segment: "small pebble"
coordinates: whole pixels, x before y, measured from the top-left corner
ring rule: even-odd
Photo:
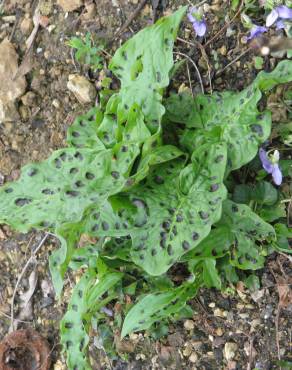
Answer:
[[[193,321],[191,320],[186,320],[184,323],[185,330],[186,329],[190,331],[194,329],[195,325]]]

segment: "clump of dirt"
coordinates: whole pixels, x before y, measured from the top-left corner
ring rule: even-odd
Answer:
[[[5,337],[3,341],[0,344],[0,370],[12,370],[16,369],[23,370],[30,370],[35,369],[44,370],[48,370],[50,366],[50,350],[47,341],[42,336],[32,329],[21,330],[15,331]]]

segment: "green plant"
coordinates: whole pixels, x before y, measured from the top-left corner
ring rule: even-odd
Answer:
[[[73,48],[76,49],[75,56],[78,62],[85,64],[89,66],[94,69],[99,69],[103,67],[102,47],[97,47],[92,44],[91,37],[90,33],[86,33],[84,41],[80,38],[76,37],[71,38],[68,42],[68,45]]]
[[[50,230],[60,239],[61,247],[50,256],[50,268],[56,292],[60,297],[66,270],[83,270],[82,277],[74,287],[68,310],[61,323],[61,340],[67,353],[68,369],[90,369],[86,356],[86,350],[89,340],[88,331],[92,321],[101,325],[105,319],[102,308],[114,301],[121,302],[123,322],[121,330],[122,337],[132,332],[151,328],[154,323],[188,314],[187,303],[195,295],[201,286],[221,288],[227,280],[235,282],[240,271],[260,269],[264,264],[265,256],[277,248],[288,251],[287,242],[290,231],[279,226],[276,230],[256,213],[258,203],[263,210],[279,202],[270,185],[258,185],[258,192],[247,192],[244,204],[238,204],[234,198],[236,184],[230,174],[255,159],[260,145],[268,139],[271,129],[271,113],[266,110],[259,111],[258,104],[263,94],[278,84],[292,81],[292,61],[282,61],[272,73],[260,72],[252,84],[240,92],[226,92],[192,97],[186,94],[174,94],[164,99],[163,94],[169,83],[169,76],[173,69],[173,46],[179,25],[187,8],[181,8],[172,15],[141,31],[117,50],[109,67],[121,82],[120,90],[111,94],[104,110],[97,106],[78,118],[68,130],[68,147],[57,151],[45,162],[24,166],[19,181],[4,185],[0,191],[0,221],[9,224],[18,231],[25,232],[33,228]],[[185,281],[179,285],[172,281],[169,269],[179,263],[187,268]],[[132,297],[134,304],[124,303],[126,294]]]

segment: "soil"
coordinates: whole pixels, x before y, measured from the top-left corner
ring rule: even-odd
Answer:
[[[25,18],[31,23],[37,4],[47,24],[46,27],[40,27],[32,47],[27,76],[26,94],[30,91],[30,99],[20,99],[17,106],[20,117],[17,121],[0,124],[0,185],[18,178],[21,166],[29,162],[45,159],[56,149],[64,146],[66,130],[78,114],[86,112],[94,103],[86,105],[80,104],[74,95],[67,89],[68,76],[74,72],[82,75],[95,84],[98,77],[79,65],[66,43],[71,37],[91,32],[95,40],[103,42],[108,53],[112,54],[120,44],[162,14],[166,14],[187,3],[182,0],[164,1],[152,1],[153,5],[159,4],[154,13],[149,0],[129,26],[119,37],[115,39],[115,33],[130,18],[138,4],[138,0],[98,0],[93,14],[88,14],[84,6],[66,14],[53,0],[28,1],[4,0],[0,17],[0,41],[8,37],[14,45],[22,62],[26,54],[26,41],[29,35],[23,24]],[[89,353],[93,369],[228,369],[279,369],[278,358],[288,361],[291,354],[291,306],[278,308],[279,292],[275,276],[282,276],[289,273],[289,261],[283,256],[272,255],[267,262],[266,268],[258,272],[261,282],[261,289],[251,294],[242,284],[232,287],[224,293],[213,290],[201,290],[198,296],[191,304],[194,310],[193,318],[171,324],[167,335],[157,341],[145,334],[133,334],[128,341],[116,344],[117,356],[109,357],[100,349],[91,344]],[[243,37],[246,33],[238,18],[227,24],[234,15],[227,1],[211,0],[204,3],[208,24],[208,34],[198,41],[203,45],[215,35],[221,32],[205,49],[205,55],[199,47],[194,47],[195,37],[190,25],[185,21],[179,35],[182,40],[177,42],[176,50],[189,55],[199,67],[205,92],[227,89],[238,90],[249,84],[258,72],[254,65],[254,54],[249,50],[237,61],[220,73],[222,69],[248,48]],[[48,255],[59,243],[49,236],[32,265],[37,273],[36,288],[33,293],[29,312],[23,312],[21,305],[21,297],[31,286],[31,267],[25,274],[18,288],[15,303],[15,313],[22,312],[23,317],[18,323],[18,328],[32,327],[49,341],[52,352],[52,370],[66,369],[65,361],[59,343],[59,322],[66,309],[71,284],[68,278],[63,299],[61,303],[55,298],[48,267]],[[33,232],[25,235],[15,233],[3,224],[0,228],[0,341],[8,333],[10,324],[10,313],[13,291],[20,273],[31,253],[39,244],[44,234]],[[190,81],[185,70],[171,84],[171,89],[188,88],[190,83],[194,94],[201,91],[198,76],[190,63]],[[264,69],[269,70],[278,62],[274,57],[264,57]],[[95,1],[86,1],[87,6]]]

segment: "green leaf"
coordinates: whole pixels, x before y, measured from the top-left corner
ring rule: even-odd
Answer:
[[[60,324],[61,343],[67,354],[67,364],[69,369],[74,369],[75,365],[79,369],[86,370],[90,370],[91,368],[86,358],[86,351],[89,341],[88,330],[87,323],[83,320],[86,313],[87,313],[86,294],[88,287],[92,284],[93,278],[91,274],[87,271],[81,278],[74,288],[67,311]]]
[[[280,218],[285,218],[286,216],[286,208],[284,203],[277,203],[276,205],[270,206],[264,206],[258,213],[261,218],[265,221],[270,223]]]
[[[278,224],[275,224],[275,229],[277,236],[276,249],[277,249],[285,253],[287,253],[292,254],[292,250],[290,240],[292,237],[292,228],[288,228],[285,224],[280,223],[276,223]]]
[[[183,254],[196,247],[200,241],[206,237],[210,231],[212,224],[219,220],[221,213],[221,204],[226,196],[226,190],[222,182],[226,164],[226,147],[218,144],[211,147],[207,146],[201,148],[192,155],[193,163],[183,168],[184,162],[178,160],[153,168],[144,185],[140,185],[132,189],[131,198],[139,201],[147,211],[147,220],[143,225],[130,232],[132,239],[133,245],[131,254],[134,262],[152,275],[159,275],[167,271]]]
[[[119,192],[126,185],[126,176],[129,164],[123,162],[126,157],[133,162],[138,152],[129,148],[128,154],[119,149],[114,159],[112,150],[105,150],[97,151],[86,149],[67,148],[55,152],[48,160],[41,163],[28,165],[23,168],[19,181],[3,186],[0,191],[0,222],[4,222],[9,224],[19,231],[25,232],[32,228],[52,228],[60,223],[75,222],[80,220],[86,208],[90,205],[97,202],[101,204],[112,194]]]
[[[273,205],[277,202],[278,198],[278,191],[274,188],[272,184],[268,182],[263,181],[258,183],[257,183],[252,193],[252,199],[261,204],[268,205]]]
[[[67,134],[67,141],[69,145],[79,148],[89,148],[97,150],[100,149],[104,149],[105,147],[102,142],[99,138],[97,134],[98,128],[103,119],[103,115],[99,108],[95,107],[95,108],[90,109],[90,111],[84,115],[78,116],[75,120],[73,124],[69,128]]]
[[[292,61],[290,60],[285,60],[280,62],[272,72],[268,73],[264,71],[261,71],[257,76],[253,83],[256,86],[262,91],[268,91],[279,84],[287,83],[291,81],[292,79]]]
[[[236,185],[233,192],[232,198],[234,202],[239,203],[248,204],[252,198],[252,187],[246,184],[238,184],[240,185]]]
[[[216,260],[212,258],[207,258],[202,261],[203,269],[203,280],[205,285],[209,288],[214,287],[218,289],[222,288],[221,287],[221,280],[217,271],[216,266]]]
[[[97,278],[94,270],[89,269],[87,272],[85,272],[78,283],[74,288],[68,309],[62,320],[60,325],[61,331],[61,342],[67,353],[67,364],[69,369],[73,369],[77,368],[81,370],[90,370],[91,368],[86,359],[86,352],[89,341],[88,330],[92,313],[92,309],[99,310],[107,299],[103,299],[104,294],[109,292],[109,290],[117,284],[122,278],[123,274],[114,272],[108,274],[99,279]]]
[[[200,286],[200,280],[188,283],[184,283],[181,287],[170,290],[172,291],[160,292],[149,294],[144,297],[130,309],[124,321],[121,336],[124,337],[129,333],[147,329],[150,328],[153,323],[165,319],[178,312],[185,306],[186,302],[197,294],[197,291]]]
[[[212,142],[225,141],[228,147],[228,169],[233,170],[239,168],[253,159],[257,153],[259,145],[267,139],[270,133],[271,125],[271,115],[269,111],[258,112],[257,105],[262,95],[261,91],[265,91],[280,83],[288,82],[292,80],[292,61],[282,61],[271,73],[260,72],[255,80],[249,87],[238,93],[228,92],[216,93],[211,96],[201,95],[197,96],[194,101],[196,108],[192,116],[191,115],[186,124],[189,129],[186,129],[181,139],[182,144],[191,152],[197,147],[208,141]],[[206,136],[206,131],[209,132]]]
[[[171,94],[165,101],[165,110],[166,108],[165,118],[171,122],[187,124],[190,120],[193,115],[195,110],[196,110],[196,106],[193,97],[188,93],[184,92],[177,94]]]
[[[261,252],[264,242],[275,239],[275,232],[273,227],[269,224],[265,222],[251,210],[248,206],[237,204],[227,199],[223,204],[223,212],[222,217],[218,224],[216,225],[218,228],[225,227],[225,232],[229,234],[229,238],[233,239],[230,251],[230,263],[234,266],[241,269],[248,269],[255,270],[263,267],[264,261],[264,257]],[[212,233],[210,233],[209,238],[212,238]]]
[[[121,89],[119,94],[121,98],[118,108],[118,122],[124,122],[127,118],[129,109],[135,104],[141,107],[148,126],[152,132],[156,132],[159,126],[161,118],[165,110],[161,103],[162,99],[162,89],[169,85],[169,74],[173,66],[173,62],[172,51],[179,24],[186,11],[186,7],[183,7],[170,16],[160,19],[155,25],[145,28],[129,40],[120,48],[116,52],[110,64],[110,68],[121,81]]]
[[[258,276],[251,274],[244,280],[244,283],[248,289],[252,292],[256,291],[260,289],[260,282]]]

